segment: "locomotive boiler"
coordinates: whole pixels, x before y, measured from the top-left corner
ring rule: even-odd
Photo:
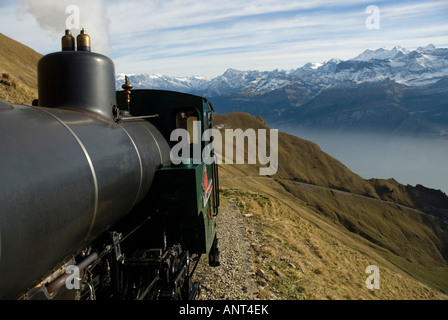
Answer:
[[[219,203],[218,167],[214,161],[184,161],[176,165],[172,163],[171,149],[177,141],[170,141],[170,133],[177,128],[192,133],[192,123],[199,123],[198,130],[203,131],[212,127],[213,107],[206,98],[182,93],[158,90],[132,90],[127,78],[122,91],[116,91],[114,63],[107,57],[91,51],[89,36],[82,30],[78,37],[76,50],[74,38],[68,30],[62,40],[62,51],[43,56],[38,64],[38,99],[31,106],[17,105],[0,101],[0,299],[195,299],[200,285],[193,281],[192,275],[201,255],[205,254],[213,267],[219,265],[219,255],[216,219]],[[191,139],[191,147],[197,146],[203,149],[210,142]]]

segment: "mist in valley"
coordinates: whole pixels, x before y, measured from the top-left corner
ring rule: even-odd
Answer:
[[[420,184],[426,187],[440,190],[448,195],[448,140],[417,137],[410,137],[386,135],[380,134],[323,132],[319,133],[302,130],[295,128],[277,128],[280,130],[304,139],[317,143],[323,151],[340,161],[352,171],[365,179],[376,178],[388,179],[393,178],[400,183],[414,186]]]

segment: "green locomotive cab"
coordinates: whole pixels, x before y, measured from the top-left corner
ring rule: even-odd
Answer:
[[[179,243],[191,253],[207,254],[210,266],[219,266],[219,254],[217,232],[217,219],[219,204],[219,193],[218,170],[213,149],[209,144],[213,142],[202,138],[205,131],[213,128],[213,106],[208,100],[202,97],[184,93],[160,90],[133,90],[128,103],[125,92],[121,91],[117,92],[117,103],[123,117],[136,118],[148,117],[149,121],[155,125],[169,142],[171,149],[171,166],[162,167],[156,173],[155,177],[161,210],[166,214],[166,238],[169,244]]]

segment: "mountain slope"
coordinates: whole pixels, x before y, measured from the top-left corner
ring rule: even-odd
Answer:
[[[254,245],[254,255],[261,258],[256,261],[259,267],[269,271],[274,280],[269,286],[269,291],[280,291],[283,298],[382,299],[424,299],[442,297],[426,285],[448,293],[447,236],[447,224],[434,215],[417,210],[416,199],[406,193],[415,192],[415,188],[402,186],[396,183],[395,198],[386,196],[381,186],[388,182],[380,179],[376,183],[361,179],[336,160],[322,152],[315,144],[286,134],[279,134],[279,171],[272,177],[258,176],[257,166],[250,165],[222,164],[220,168],[220,180],[225,198],[236,198],[241,210],[250,217],[247,223],[251,224],[258,240]],[[247,114],[216,115],[215,124],[221,131],[230,128],[253,129],[266,129],[265,123]],[[378,265],[385,275],[384,284],[389,290],[368,291],[364,284],[366,267],[371,264]],[[419,200],[445,211],[447,195],[421,189],[428,196],[422,196]],[[284,256],[289,257],[287,261],[302,270],[290,270]],[[270,268],[271,263],[282,275],[277,277]],[[411,286],[414,292],[406,292]],[[325,181],[326,175],[332,183]]]
[[[43,56],[26,46],[0,33],[0,99],[16,103],[31,104],[34,99],[37,98],[37,62]]]

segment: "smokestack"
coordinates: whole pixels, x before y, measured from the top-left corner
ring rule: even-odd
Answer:
[[[63,45],[63,51],[56,52],[46,55],[39,60],[38,65],[38,106],[50,108],[58,108],[63,107],[85,111],[99,116],[114,122],[114,116],[113,111],[116,104],[115,70],[113,62],[110,58],[98,53],[90,52],[90,38],[83,28],[77,39],[77,51],[74,50],[74,43],[69,30],[66,30],[65,35],[62,39]],[[68,48],[73,48],[73,50],[68,50]]]

